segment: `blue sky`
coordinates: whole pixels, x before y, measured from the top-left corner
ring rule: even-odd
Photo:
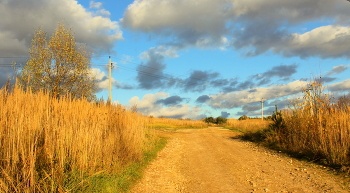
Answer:
[[[0,0],[0,67],[0,85],[4,83],[9,76],[13,76],[13,70],[7,65],[13,62],[24,63],[28,54],[28,50],[34,31],[40,27],[51,34],[60,22],[73,29],[77,42],[86,44],[93,53],[91,64],[100,89],[98,96],[107,99],[107,74],[106,65],[110,55],[115,65],[113,72],[113,101],[128,106],[136,104],[140,112],[146,115],[198,119],[209,116],[223,116],[229,118],[237,118],[242,115],[261,116],[261,98],[265,99],[264,115],[271,115],[275,104],[281,109],[287,107],[289,101],[301,96],[301,89],[312,79],[321,77],[326,91],[337,97],[348,93],[350,86],[349,72],[350,38],[349,18],[350,3],[345,0],[297,0],[293,1],[281,0],[164,0],[113,1],[109,0],[98,1],[80,0],[28,0],[24,1],[14,0]]]

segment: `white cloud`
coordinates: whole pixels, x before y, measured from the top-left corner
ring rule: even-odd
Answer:
[[[202,110],[200,107],[192,106],[188,104],[180,105],[168,106],[164,106],[164,105],[160,103],[155,103],[158,101],[165,98],[168,98],[170,95],[167,93],[161,92],[159,92],[155,94],[148,94],[144,95],[142,99],[136,96],[131,98],[129,101],[130,106],[131,105],[137,105],[137,107],[138,111],[145,115],[149,116],[151,115],[155,117],[159,117],[162,116],[172,118],[187,118],[196,119],[200,118],[200,114]]]
[[[350,44],[350,28],[347,26],[331,25],[326,26],[321,26],[303,34],[299,34],[295,33],[289,38],[283,46],[276,49],[280,51],[284,54],[288,56],[294,56],[296,55],[308,57],[309,56],[319,56],[325,58],[330,57],[334,57],[349,56]]]
[[[97,86],[99,90],[106,89],[108,89],[109,84],[109,80],[107,76],[104,72],[97,68],[92,68],[91,71],[91,75],[95,77],[97,82]],[[112,85],[116,85],[118,84],[118,80],[117,82],[112,76]]]
[[[344,81],[332,84],[331,84],[327,86],[328,90],[333,91],[331,92],[340,91],[348,91],[349,93],[350,87],[350,79],[346,79],[348,80],[344,80]]]
[[[124,16],[120,21],[123,26],[133,30],[156,34],[156,37],[166,37],[173,45],[177,45],[180,50],[190,46],[204,48],[219,48],[224,50],[230,45],[236,49],[243,50],[245,54],[249,56],[261,54],[270,50],[289,56],[295,56],[308,57],[312,56],[329,57],[350,57],[349,51],[350,39],[345,37],[349,34],[349,23],[350,12],[348,11],[350,4],[344,0],[298,0],[292,1],[270,0],[258,0],[254,1],[240,0],[166,0],[136,0],[126,9]],[[292,27],[299,26],[303,27],[305,23],[317,21],[329,24],[302,34],[293,33]],[[340,44],[345,39],[346,43]]]
[[[98,2],[90,1],[90,8],[100,9],[102,7],[102,3],[100,2]]]
[[[157,47],[153,47],[146,51],[140,54],[140,58],[144,60],[149,60],[150,58],[150,53],[162,56],[171,58],[175,58],[179,56],[177,53],[178,49],[177,49],[174,47],[169,46],[167,47],[163,45],[161,45]]]
[[[172,0],[165,1],[159,0],[138,0],[129,6],[125,12],[124,16],[121,20],[122,25],[127,28],[140,31],[160,34],[168,37],[173,35],[175,40],[187,45],[204,46],[206,47],[211,44],[217,45],[221,43],[226,30],[225,23],[225,0],[201,0],[203,1],[188,0],[184,1]],[[185,45],[178,45],[179,47],[183,47]]]
[[[122,39],[122,33],[120,30],[118,22],[113,21],[108,17],[106,17],[107,12],[101,13],[104,15],[97,15],[93,12],[90,12],[81,5],[75,0],[59,0],[61,1],[51,0],[40,1],[34,0],[19,1],[3,0],[0,3],[0,42],[8,42],[7,44],[1,43],[0,46],[0,50],[7,50],[8,54],[14,55],[23,54],[24,50],[29,48],[35,30],[40,27],[50,35],[51,35],[59,22],[66,24],[66,27],[70,27],[73,29],[76,40],[81,43],[85,43],[96,52],[108,51],[112,48],[115,42]],[[93,6],[98,7],[101,12],[101,5],[95,3]]]
[[[192,0],[170,0],[166,1],[160,0],[137,0],[127,8],[122,22],[129,27],[144,31],[152,31],[166,27],[172,27],[175,29],[183,27],[199,31],[211,31],[212,33],[216,33],[216,31],[224,28],[224,17],[223,8],[221,5],[225,2],[222,0],[204,0],[200,1]]]
[[[306,86],[307,82],[301,81],[295,81],[290,83],[282,85],[274,85],[270,87],[262,87],[254,89],[254,92],[250,92],[253,90],[244,90],[239,92],[227,93],[221,93],[214,95],[210,95],[211,99],[206,103],[210,106],[214,108],[231,108],[238,107],[243,105],[260,101],[262,98],[267,99],[273,99],[287,96],[299,93],[301,94],[302,88]]]

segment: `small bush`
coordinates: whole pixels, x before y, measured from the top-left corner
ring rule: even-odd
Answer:
[[[208,124],[225,124],[227,121],[227,119],[222,117],[212,118],[214,117],[208,117],[204,119],[204,122]]]

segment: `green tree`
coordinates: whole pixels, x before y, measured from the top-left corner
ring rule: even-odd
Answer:
[[[209,124],[210,123],[214,123],[217,121],[212,117],[208,117],[204,119],[204,122]]]
[[[67,28],[62,24],[58,24],[58,26],[48,42],[47,35],[42,29],[37,30],[32,41],[31,47],[29,51],[30,57],[24,66],[19,68],[16,65],[17,75],[17,81],[24,89],[36,92],[40,90],[46,90],[54,97],[58,98],[67,94],[68,93],[75,98],[85,98],[88,100],[94,100],[96,91],[96,79],[91,75],[90,58],[90,54],[84,45],[77,46],[72,30]]]
[[[249,118],[245,115],[244,115],[238,118],[240,119],[237,120],[245,120]]]
[[[223,124],[227,122],[227,119],[222,117],[217,117],[216,120],[216,124]]]

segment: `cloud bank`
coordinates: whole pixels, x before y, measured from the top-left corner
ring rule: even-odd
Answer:
[[[164,43],[183,48],[191,46],[204,48],[217,47],[232,48],[240,50],[247,56],[255,56],[270,51],[289,57],[295,56],[302,57],[318,57],[325,58],[350,57],[349,31],[349,12],[350,4],[344,0],[315,0],[293,1],[261,0],[254,1],[238,0],[203,0],[199,2],[195,0],[180,1],[176,0],[135,0],[126,10],[123,17],[120,21],[121,25],[125,28],[167,38]],[[304,25],[321,20],[325,25],[312,29],[306,29],[306,32],[302,31]]]
[[[58,22],[66,24],[66,27],[71,27],[75,33],[75,37],[78,42],[87,44],[94,52],[105,52],[111,50],[115,42],[122,39],[122,34],[118,22],[113,21],[110,19],[107,11],[103,9],[101,4],[92,2],[91,9],[89,10],[85,8],[75,0],[62,0],[58,1],[54,0],[28,0],[24,1],[2,0],[0,3],[0,43],[0,52],[2,55],[9,56],[28,55],[28,47],[30,46],[31,40],[36,29],[40,27],[50,35],[51,35],[57,26]]]
[[[143,114],[148,116],[161,117],[174,118],[178,119],[183,118],[200,119],[205,116],[201,114],[202,108],[195,106],[191,106],[188,104],[180,104],[184,100],[178,96],[171,96],[167,93],[159,92],[155,94],[148,94],[144,95],[142,99],[136,96],[131,98],[128,103],[131,105],[136,105],[139,112]]]

